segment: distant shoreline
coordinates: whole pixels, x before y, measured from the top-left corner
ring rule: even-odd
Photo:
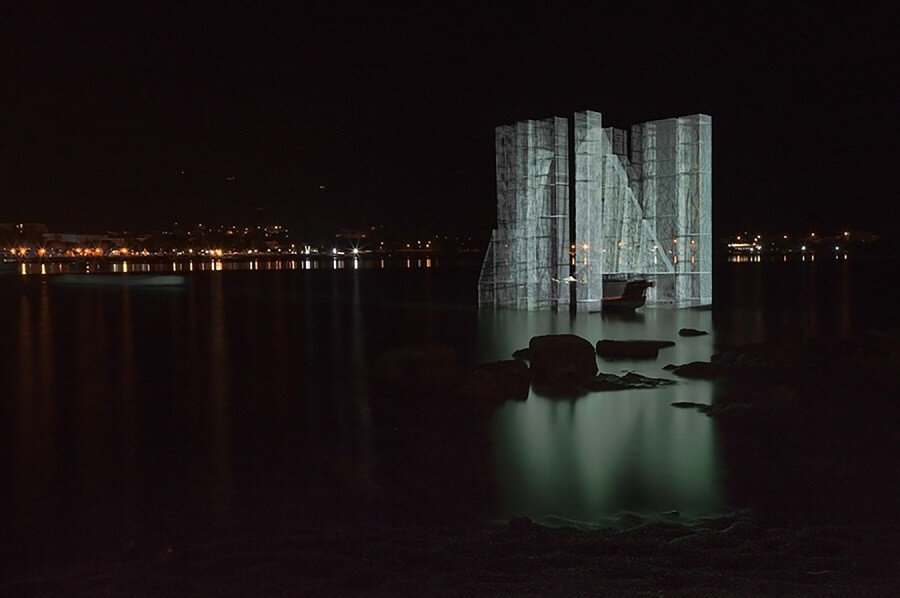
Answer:
[[[216,261],[224,262],[314,260],[319,261],[332,260],[354,260],[398,259],[415,258],[419,259],[458,258],[480,258],[484,252],[440,252],[413,250],[380,253],[368,252],[356,254],[348,253],[331,254],[327,253],[304,254],[300,253],[231,253],[219,255],[201,254],[166,254],[98,256],[33,256],[4,258],[7,263],[12,262],[30,264],[69,264],[86,262],[100,264],[123,263],[165,263],[178,262],[182,263]]]

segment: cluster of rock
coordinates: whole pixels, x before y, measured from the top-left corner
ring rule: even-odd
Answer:
[[[451,395],[485,404],[495,404],[509,399],[525,400],[532,385],[544,394],[560,396],[576,396],[587,392],[652,388],[675,383],[672,379],[650,378],[631,372],[621,375],[598,373],[596,356],[614,359],[634,359],[655,358],[661,348],[673,346],[673,341],[626,341],[600,340],[594,347],[587,339],[571,334],[533,336],[528,347],[513,353],[513,359],[481,364],[467,370],[460,367],[455,350],[450,347],[439,345],[408,346],[390,350],[382,354],[375,363],[372,379],[376,383],[406,392],[427,393],[442,396]]]
[[[743,422],[750,417],[790,412],[808,419],[809,413],[845,403],[877,400],[892,392],[895,385],[895,373],[900,367],[899,336],[886,333],[869,333],[853,339],[781,339],[777,341],[742,345],[713,355],[709,362],[697,362],[681,365],[668,365],[664,368],[681,377],[704,379],[728,378],[730,382],[726,392],[720,395],[715,405],[684,402],[672,403],[674,407],[693,408],[705,414],[722,418],[741,417]]]
[[[726,377],[730,373],[730,369],[711,362],[695,361],[689,363],[680,365],[670,364],[666,365],[663,369],[670,371],[674,374],[686,378],[709,380]]]
[[[613,374],[599,374],[590,380],[586,381],[583,385],[586,390],[593,391],[604,391],[634,389],[644,389],[675,384],[675,380],[667,379],[646,377],[633,372],[629,372],[621,376]]]
[[[600,340],[593,347],[589,341],[572,333],[534,336],[528,346],[513,353],[512,359],[481,364],[469,369],[461,367],[454,348],[441,345],[408,346],[385,351],[375,363],[372,380],[395,393],[410,393],[422,397],[442,397],[490,408],[508,400],[526,400],[532,386],[542,394],[554,396],[577,396],[589,392],[653,388],[676,383],[671,379],[647,377],[631,372],[622,375],[599,373],[596,356],[606,359],[656,359],[660,350],[676,344],[665,340]],[[670,364],[662,368],[681,378],[705,380],[730,379],[729,391],[720,397],[716,405],[687,402],[672,403],[674,407],[692,408],[711,416],[742,414],[757,408],[771,410],[796,405],[799,380],[832,380],[831,387],[881,391],[894,383],[892,373],[900,367],[896,341],[891,337],[865,337],[857,340],[814,340],[748,344],[713,355],[710,361],[696,361],[680,365]],[[683,337],[699,336],[707,333],[683,328],[678,334]]]

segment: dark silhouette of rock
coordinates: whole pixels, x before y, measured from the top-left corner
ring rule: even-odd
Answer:
[[[622,341],[605,339],[597,342],[596,347],[596,353],[602,357],[609,359],[655,359],[658,355],[659,349],[673,346],[676,344],[672,341],[648,340],[630,340]]]
[[[728,369],[716,364],[708,362],[695,361],[687,364],[681,365],[672,370],[673,373],[682,377],[697,379],[713,379],[725,377],[729,373]]]
[[[374,382],[404,389],[418,391],[451,388],[458,382],[460,370],[455,349],[442,345],[410,345],[385,351],[377,359],[373,367],[372,378]]]
[[[623,390],[629,387],[620,381],[619,376],[601,374],[589,379],[582,383],[584,389],[591,392],[610,391]]]
[[[622,376],[611,374],[599,374],[583,383],[583,389],[590,391],[607,391],[631,389],[639,389],[654,388],[667,385],[674,384],[675,380],[652,378],[643,376],[633,372],[629,372]]]
[[[678,335],[684,337],[692,337],[708,335],[708,332],[690,328],[683,328],[678,331]]]
[[[664,365],[662,369],[669,371],[671,371],[676,369],[680,366],[673,364],[667,364],[665,367]]]
[[[531,352],[531,368],[535,385],[553,393],[567,393],[576,392],[583,382],[595,376],[598,370],[594,350],[589,341],[576,335],[563,334],[536,336],[531,339],[529,345]]]
[[[527,365],[522,360],[507,360],[482,364],[477,366],[466,376],[460,381],[460,395],[465,398],[489,402],[501,402],[507,399],[523,400],[527,399],[531,381],[531,373]]]
[[[522,517],[510,518],[508,525],[509,532],[516,535],[521,534],[527,534],[537,530],[539,526],[536,524],[528,517]]]
[[[647,377],[633,372],[629,372],[620,378],[633,388],[654,388],[660,386],[664,386],[676,384],[676,380]]]
[[[672,402],[671,406],[679,408],[694,408],[702,413],[709,414],[711,411],[711,405],[693,402]]]
[[[532,356],[532,352],[530,348],[525,348],[514,351],[512,354],[513,359],[519,359],[526,360],[530,361]]]

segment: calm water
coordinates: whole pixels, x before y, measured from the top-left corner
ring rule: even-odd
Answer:
[[[532,392],[527,402],[506,402],[494,419],[492,429],[493,451],[504,514],[525,514],[548,523],[558,519],[590,523],[609,522],[626,511],[652,517],[675,509],[688,516],[705,516],[720,513],[727,507],[723,499],[714,428],[711,419],[669,405],[676,401],[712,402],[714,383],[705,381],[684,381],[676,385],[654,390],[635,390],[590,394],[574,400],[543,397]],[[677,330],[684,327],[712,330],[712,311],[647,309],[639,321],[608,319],[595,315],[571,318],[566,314],[504,312],[480,314],[479,331],[483,360],[500,359],[528,343],[531,336],[549,332],[570,332],[594,341],[601,339],[677,339]],[[663,365],[708,359],[715,350],[715,335],[680,340],[672,349],[661,350],[657,361],[600,360],[601,371],[612,374],[633,371],[649,376],[672,378]]]
[[[506,403],[487,423],[487,439],[459,441],[451,430],[422,439],[390,419],[370,397],[369,368],[382,349],[426,340],[455,346],[464,364],[506,358],[536,334],[572,332],[589,339],[672,339],[677,347],[661,350],[658,361],[600,361],[601,372],[634,372],[668,378],[663,365],[705,359],[723,347],[786,335],[850,335],[861,329],[897,324],[882,274],[894,263],[821,259],[817,262],[721,263],[716,271],[715,310],[645,309],[631,320],[587,315],[477,311],[473,300],[478,267],[327,268],[184,272],[182,278],[143,278],[139,275],[4,274],[0,279],[0,409],[0,504],[8,541],[47,537],[112,544],[145,533],[195,527],[303,523],[331,518],[486,519],[525,515],[544,521],[611,522],[628,512],[655,517],[676,509],[689,518],[713,515],[743,506],[725,482],[732,475],[720,459],[714,421],[693,411],[670,408],[671,401],[711,402],[717,389],[711,382],[685,381],[663,389],[590,394],[577,399],[552,399],[532,394],[526,402]],[[710,336],[681,339],[675,334],[681,326],[709,330]]]

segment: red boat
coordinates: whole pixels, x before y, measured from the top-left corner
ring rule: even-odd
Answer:
[[[646,289],[653,286],[655,282],[642,279],[605,279],[603,283],[603,296],[601,300],[601,307],[602,311],[615,310],[632,310],[644,306],[646,301]]]

